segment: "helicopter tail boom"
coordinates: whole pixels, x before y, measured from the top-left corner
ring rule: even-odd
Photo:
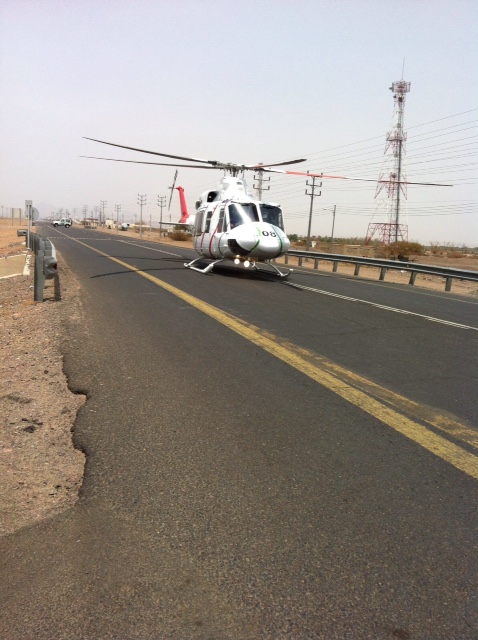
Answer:
[[[181,209],[181,218],[179,222],[179,224],[186,224],[188,223],[189,215],[187,208],[187,206],[184,194],[184,188],[180,186],[176,187],[176,188],[179,192],[180,201]]]

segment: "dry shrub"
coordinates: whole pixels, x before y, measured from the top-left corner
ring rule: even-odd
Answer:
[[[402,257],[419,256],[424,255],[424,247],[420,244],[416,242],[399,241],[381,247],[380,252],[378,257],[383,257],[389,259],[401,259]]]
[[[192,235],[191,234],[184,231],[174,231],[169,234],[169,236],[172,240],[179,241],[186,241],[190,239],[191,239]]]

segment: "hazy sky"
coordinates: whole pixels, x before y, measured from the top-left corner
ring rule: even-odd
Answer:
[[[43,218],[63,207],[81,218],[85,204],[89,212],[106,200],[106,213],[112,216],[118,204],[126,221],[140,212],[136,194],[147,194],[144,218],[159,221],[158,196],[168,196],[175,169],[84,159],[80,154],[129,159],[156,159],[84,140],[84,136],[167,153],[240,163],[273,162],[305,156],[304,169],[377,179],[381,170],[387,130],[391,127],[394,104],[390,84],[401,79],[405,59],[404,79],[412,83],[405,110],[405,127],[408,132],[406,167],[409,180],[453,183],[454,187],[408,187],[407,209],[400,220],[408,223],[410,239],[422,242],[439,241],[478,246],[477,193],[478,85],[477,81],[478,3],[474,0],[314,0],[133,0],[0,0],[0,148],[1,168],[0,201],[5,215],[8,207],[21,207],[30,198]],[[375,209],[375,183],[323,181],[322,195],[315,199],[312,234],[331,234],[332,206],[337,205],[335,236],[364,236]],[[306,233],[310,203],[304,177],[272,176],[266,198],[283,206],[288,233]],[[200,192],[215,186],[221,172],[179,169],[178,184],[184,187],[191,211]],[[170,212],[164,211],[165,219],[179,217],[179,199],[175,191]],[[374,222],[387,221],[375,214]]]

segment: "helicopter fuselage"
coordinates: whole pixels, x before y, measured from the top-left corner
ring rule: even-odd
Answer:
[[[202,257],[215,260],[232,260],[237,263],[242,263],[246,266],[252,263],[272,260],[286,253],[291,244],[284,231],[282,209],[276,204],[259,201],[248,193],[244,180],[229,176],[223,178],[218,189],[205,192],[196,203],[196,215],[190,216],[187,222],[193,234],[193,242],[196,252]]]

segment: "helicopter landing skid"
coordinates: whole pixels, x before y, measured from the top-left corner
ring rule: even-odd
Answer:
[[[288,269],[285,273],[281,271],[273,264],[269,262],[265,263],[274,270],[278,276],[282,278],[286,278],[292,273],[293,269]],[[258,271],[265,273],[269,273],[271,272],[267,269],[262,269],[257,266],[257,263],[253,263],[253,268]]]
[[[219,263],[229,260],[225,258],[218,259],[214,261],[208,265],[204,268],[199,268],[193,265],[205,259],[201,257],[194,260],[188,263],[184,263],[185,267],[203,274],[207,274],[211,272],[215,266]],[[289,269],[284,273],[277,268],[273,263],[267,262],[267,265],[272,268],[278,276],[282,278],[287,278],[294,269]],[[271,273],[269,269],[263,268],[259,268],[256,262],[252,262],[250,265],[252,268],[260,272],[267,273]]]
[[[224,259],[220,259],[216,260],[203,269],[197,268],[199,267],[194,266],[195,263],[199,262],[204,259],[202,258],[198,258],[188,263],[184,263],[185,267],[196,271],[200,273],[206,274],[212,271],[213,267],[217,264],[224,261]]]

